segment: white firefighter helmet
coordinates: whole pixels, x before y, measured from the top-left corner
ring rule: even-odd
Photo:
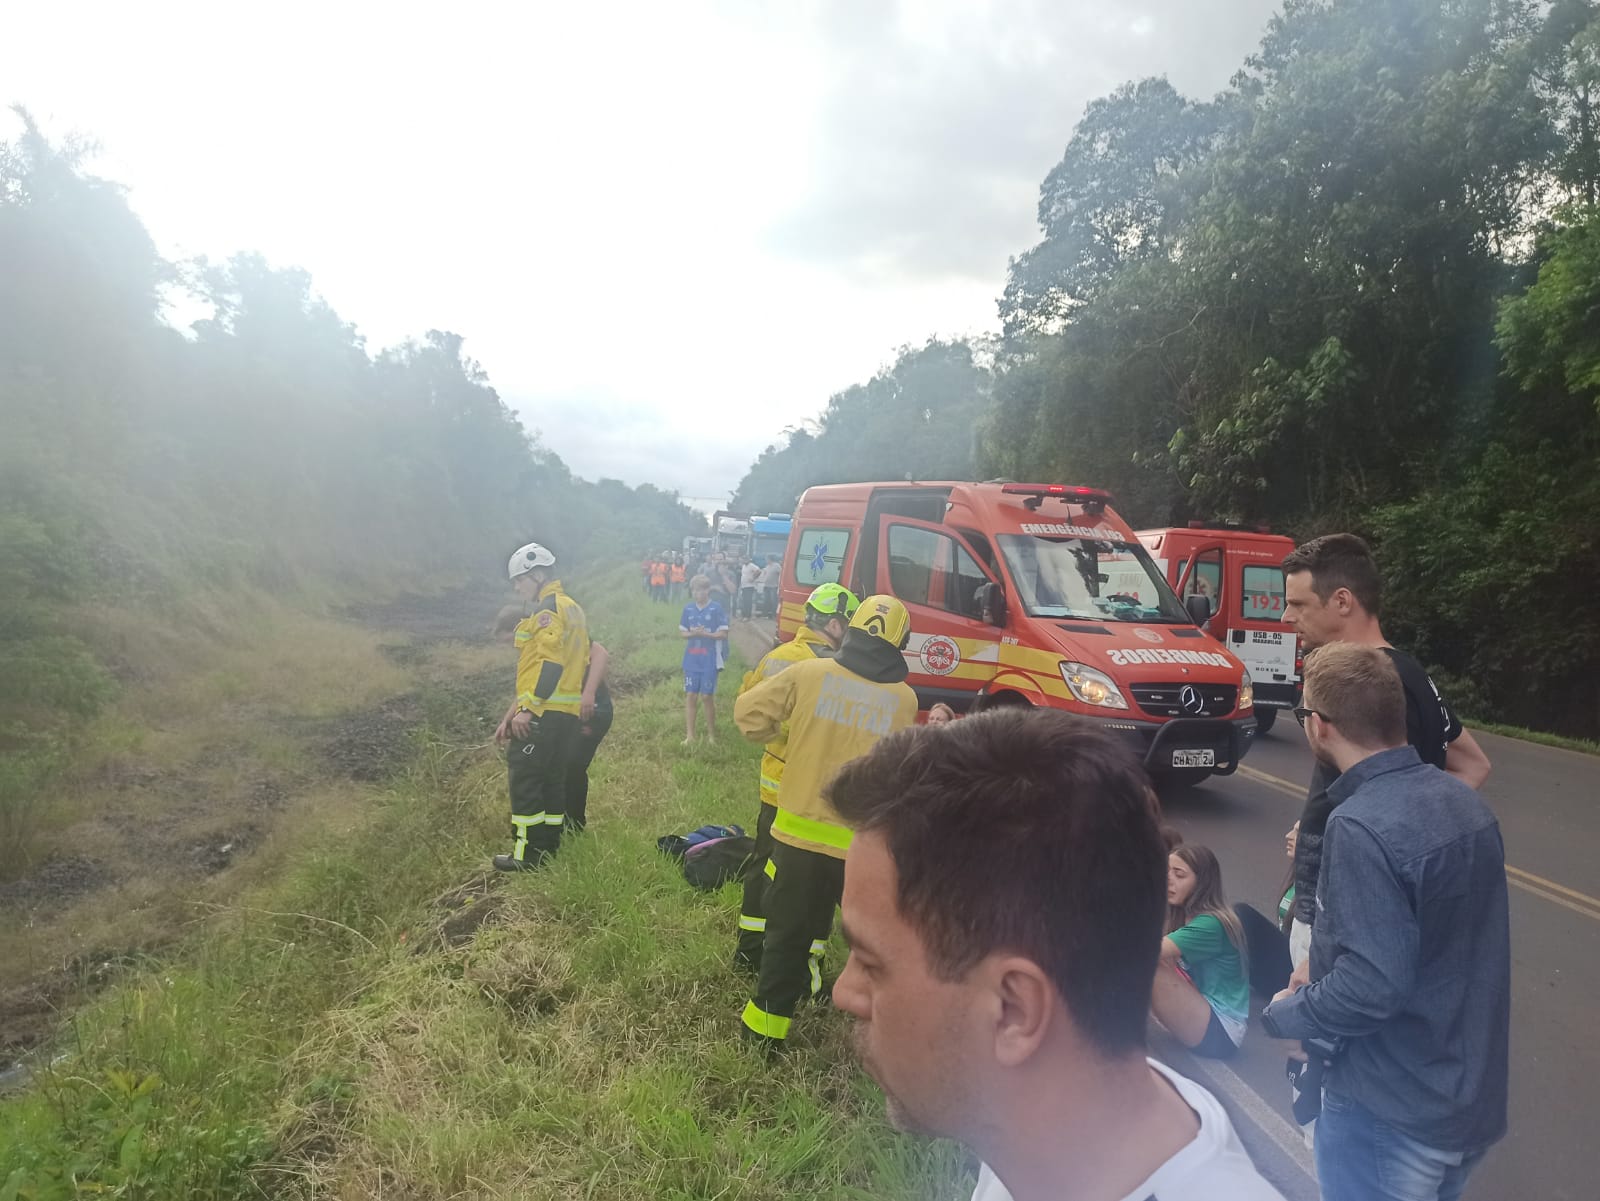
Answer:
[[[511,557],[508,564],[508,577],[513,580],[536,568],[553,566],[556,558],[547,548],[537,543],[529,543],[519,548]]]

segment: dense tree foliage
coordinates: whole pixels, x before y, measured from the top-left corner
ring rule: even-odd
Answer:
[[[436,331],[372,357],[357,332],[313,292],[309,276],[244,253],[220,264],[165,262],[117,186],[87,173],[79,147],[51,145],[25,117],[25,133],[0,151],[0,753],[0,787],[26,788],[48,765],[56,731],[103,701],[111,682],[89,632],[70,628],[60,616],[73,602],[91,599],[171,606],[202,590],[344,591],[368,583],[389,591],[468,571],[495,578],[511,548],[536,536],[569,562],[673,544],[704,521],[667,492],[580,480],[518,424],[455,334]],[[177,297],[210,310],[186,335],[163,321],[165,306]]]
[[[903,348],[893,365],[879,372],[865,385],[856,385],[832,397],[814,427],[789,430],[782,444],[768,447],[742,480],[731,503],[734,510],[756,512],[790,512],[802,490],[813,483],[861,481],[884,478],[885,465],[899,465],[890,478],[900,478],[910,471],[926,479],[957,479],[970,477],[976,460],[978,425],[989,403],[992,374],[969,342],[931,340],[921,348]]]
[[[1600,121],[1600,7],[1591,0],[1289,0],[1225,92],[1205,103],[1180,96],[1164,79],[1133,83],[1090,105],[1040,190],[1040,243],[1013,259],[1000,305],[1005,340],[993,362],[971,474],[1070,480],[1112,487],[1126,513],[1141,525],[1203,517],[1263,521],[1300,536],[1349,527],[1374,538],[1392,583],[1390,624],[1465,696],[1473,713],[1575,733],[1600,734],[1600,565],[1592,533],[1600,517]],[[834,429],[832,404],[819,434],[762,457],[746,482],[782,475],[782,492],[824,480],[932,476],[919,447],[887,437],[852,441],[848,472],[820,444]],[[856,428],[890,430],[896,422],[867,386],[840,395],[857,400]]]

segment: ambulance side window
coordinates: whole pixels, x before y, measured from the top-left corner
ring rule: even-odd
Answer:
[[[982,619],[982,607],[977,598],[978,589],[988,583],[989,579],[963,547],[952,542],[955,557],[946,591],[947,608],[966,617]]]
[[[888,531],[888,557],[891,593],[906,603],[928,605],[935,565],[942,544],[949,540],[931,531],[916,527],[891,525]]]
[[[822,583],[838,583],[850,541],[851,530],[842,528],[806,527],[800,530],[796,545],[794,568],[796,581],[801,587],[814,588]]]
[[[1242,617],[1270,621],[1281,620],[1283,616],[1285,589],[1283,569],[1277,566],[1247,565],[1243,569],[1240,612]]]
[[[888,533],[888,554],[891,592],[904,602],[938,608],[970,618],[980,617],[975,593],[989,579],[970,554],[952,538],[920,527],[890,525]]]
[[[999,576],[999,567],[992,547],[987,537],[979,531],[965,527],[959,527],[960,532],[977,552],[991,574],[995,576]]]
[[[1184,599],[1193,595],[1204,595],[1211,599],[1214,614],[1220,610],[1219,598],[1222,592],[1222,551],[1217,549],[1198,556],[1194,570],[1187,582]],[[1180,579],[1187,564],[1187,560],[1180,560],[1178,570]]]

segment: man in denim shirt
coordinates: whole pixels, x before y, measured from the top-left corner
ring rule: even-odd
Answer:
[[[1505,1133],[1510,992],[1508,908],[1503,845],[1497,821],[1471,787],[1420,760],[1406,741],[1405,695],[1395,668],[1380,649],[1339,642],[1322,648],[1306,663],[1305,706],[1298,711],[1315,755],[1343,772],[1329,790],[1336,806],[1328,821],[1316,897],[1317,915],[1308,986],[1279,993],[1263,1014],[1266,1031],[1276,1037],[1327,1040],[1340,1046],[1327,1072],[1315,1152],[1324,1201],[1455,1201],[1485,1150]]]

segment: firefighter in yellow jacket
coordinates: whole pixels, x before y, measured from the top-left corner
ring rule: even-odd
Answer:
[[[883,737],[914,722],[919,704],[905,680],[907,668],[902,652],[910,633],[909,615],[899,600],[883,595],[867,597],[858,607],[835,657],[799,662],[747,691],[735,704],[735,724],[750,741],[767,742],[777,736],[787,721],[789,730],[785,768],[771,832],[774,841],[765,900],[767,925],[756,993],[743,1011],[744,1032],[772,1050],[783,1047],[798,1003],[821,986],[813,947],[828,938],[843,886],[844,858],[853,837],[823,793],[841,766],[865,753]]]
[[[760,807],[755,830],[755,852],[745,869],[735,966],[743,970],[759,971],[766,923],[764,897],[768,880],[766,870],[773,840],[771,834],[787,752],[788,732],[786,726],[766,744],[760,767]],[[850,591],[835,582],[818,586],[807,598],[804,623],[791,640],[773,649],[743,678],[739,696],[796,663],[836,654],[859,601]]]
[[[514,588],[523,599],[536,602],[531,615],[516,627],[515,638],[518,656],[515,699],[496,731],[497,742],[507,747],[507,767],[514,840],[512,853],[494,855],[493,866],[500,871],[532,870],[543,864],[559,847],[562,832],[567,764],[578,732],[584,672],[588,662],[590,645],[583,610],[567,596],[556,574],[554,554],[538,543],[529,543],[512,555],[508,570]]]

